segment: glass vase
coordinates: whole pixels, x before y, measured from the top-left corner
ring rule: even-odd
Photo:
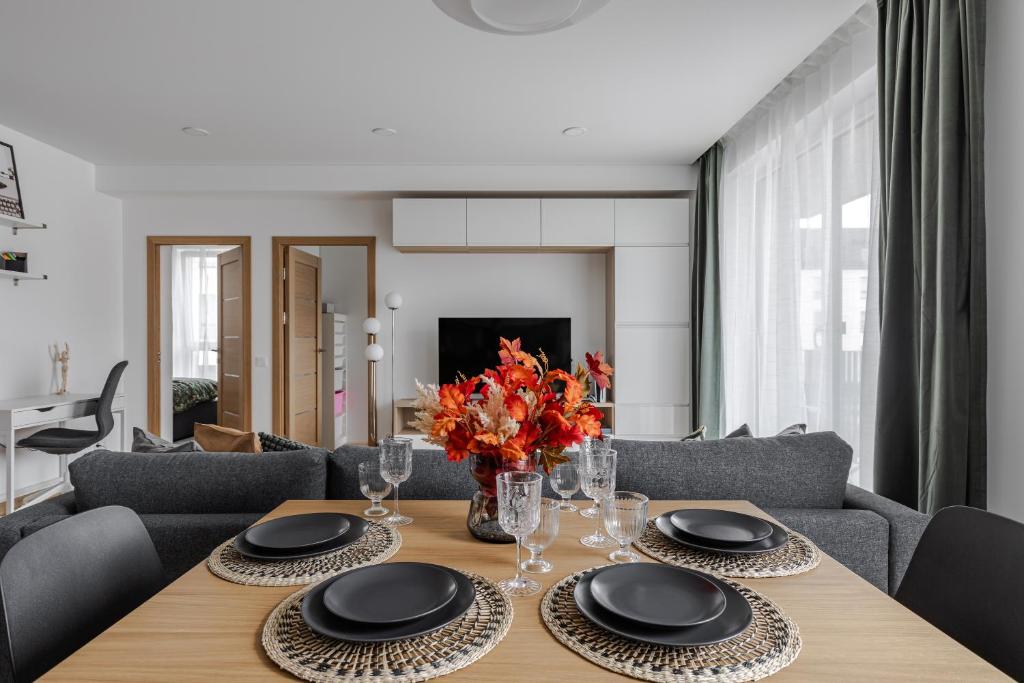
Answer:
[[[501,473],[507,471],[518,471],[535,472],[540,454],[535,453],[524,460],[510,460],[484,455],[472,454],[469,459],[471,474],[480,487],[472,497],[467,518],[467,528],[474,537],[485,542],[498,543],[514,543],[516,539],[501,529],[498,520],[498,504],[496,486],[496,477]]]

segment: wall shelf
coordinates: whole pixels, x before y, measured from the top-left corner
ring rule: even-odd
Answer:
[[[17,235],[19,230],[34,230],[47,229],[47,224],[43,223],[39,224],[30,222],[10,216],[4,215],[0,215],[0,226],[6,226],[11,228],[14,235]]]
[[[4,278],[13,280],[13,284],[17,286],[20,280],[47,280],[49,276],[45,274],[39,275],[13,271],[0,270],[0,278]]]

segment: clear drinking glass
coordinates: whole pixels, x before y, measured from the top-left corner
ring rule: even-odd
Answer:
[[[628,547],[639,538],[647,523],[648,498],[642,494],[625,491],[616,491],[602,501],[602,512],[605,526],[609,535],[618,542],[620,548],[609,555],[609,559],[621,563],[639,562],[640,557]]]
[[[569,500],[580,488],[579,470],[576,464],[569,462],[557,464],[552,470],[549,476],[549,481],[552,489],[563,498],[558,509],[571,512],[575,512],[578,508]]]
[[[363,511],[364,515],[371,517],[379,517],[387,514],[389,510],[381,504],[382,499],[391,493],[392,487],[381,475],[379,461],[365,461],[358,464],[359,483],[362,494],[372,502],[371,507]]]
[[[535,531],[524,538],[523,545],[531,554],[530,558],[522,563],[522,569],[531,573],[546,573],[551,571],[553,567],[552,563],[544,559],[542,555],[543,551],[551,545],[557,537],[559,529],[560,502],[556,500],[545,498],[541,501],[539,513],[539,523]]]
[[[516,543],[516,573],[514,578],[501,580],[498,585],[501,590],[512,597],[520,597],[532,595],[540,591],[540,584],[534,580],[523,577],[521,554],[523,539],[536,530],[540,522],[542,476],[534,472],[508,471],[500,473],[497,477],[498,515],[500,527],[507,533],[515,537]]]
[[[606,452],[611,449],[611,437],[595,440],[587,436],[579,447],[580,463],[586,454],[593,452]],[[599,514],[599,508],[596,503],[588,507],[579,509],[580,516],[590,519],[597,518]]]
[[[580,539],[583,545],[594,548],[604,548],[618,545],[615,541],[604,534],[603,525],[603,520],[600,515],[601,505],[604,498],[610,495],[615,489],[617,453],[613,450],[601,453],[592,450],[582,455],[580,465],[580,477],[582,489],[587,496],[594,500],[599,516],[597,517],[595,532]]]
[[[380,473],[383,479],[393,485],[395,497],[395,509],[392,514],[382,521],[393,526],[400,526],[412,523],[412,518],[401,514],[399,507],[399,485],[410,477],[412,466],[412,441],[406,438],[388,437],[381,442],[380,451]]]

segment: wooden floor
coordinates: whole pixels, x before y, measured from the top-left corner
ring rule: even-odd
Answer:
[[[52,671],[48,681],[154,681],[283,680],[291,679],[264,655],[259,640],[265,616],[296,587],[248,587],[222,581],[200,564]],[[1001,673],[826,555],[817,569],[792,577],[740,580],[773,600],[799,625],[804,648],[794,664],[771,678],[772,682],[875,681],[974,681],[1007,680]],[[584,660],[557,642],[548,632],[539,616],[540,595],[514,600],[515,617],[509,634],[494,650],[469,667],[445,677],[444,681],[562,683],[625,679]],[[413,525],[401,528],[403,543],[394,560],[435,562],[500,579],[513,574],[514,546],[485,544],[470,538],[465,526],[466,501],[402,501],[402,511],[416,518]],[[577,539],[593,530],[594,522],[573,513],[563,513],[561,534],[545,555],[556,566],[552,573],[536,576],[545,589],[571,572],[606,563],[606,551],[585,548]],[[361,512],[368,501],[289,501],[267,517],[317,511]],[[700,501],[688,505],[758,512],[749,502]],[[684,506],[679,503],[651,502],[652,514]]]

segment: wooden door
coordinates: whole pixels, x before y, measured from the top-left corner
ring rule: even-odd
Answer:
[[[287,247],[285,257],[286,268],[284,277],[285,301],[285,408],[286,434],[289,438],[312,445],[320,445],[322,407],[321,402],[321,335],[320,314],[321,306],[320,261],[318,257],[294,247]]]
[[[245,369],[245,338],[246,322],[245,271],[242,246],[218,254],[218,405],[217,409],[218,425],[243,430],[248,428],[246,417],[246,399],[249,394]]]

